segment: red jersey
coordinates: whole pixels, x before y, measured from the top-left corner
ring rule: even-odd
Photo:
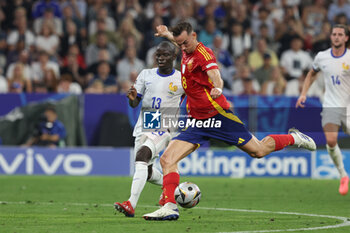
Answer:
[[[212,82],[207,75],[207,71],[213,69],[218,69],[218,66],[216,62],[216,59],[211,49],[205,46],[201,43],[199,43],[196,48],[194,52],[190,54],[183,52],[181,65],[182,85],[184,89],[187,96],[187,109],[189,114],[193,117],[197,119],[206,119],[211,117],[219,113],[223,109],[229,109],[229,104],[224,95],[222,95],[214,100],[210,95],[211,89],[215,87]]]

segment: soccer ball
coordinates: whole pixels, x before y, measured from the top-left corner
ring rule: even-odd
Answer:
[[[176,189],[174,195],[175,193],[175,199],[178,204],[184,208],[191,208],[195,206],[199,203],[201,197],[201,193],[199,188],[196,184],[189,182],[183,182],[185,183],[181,183]]]

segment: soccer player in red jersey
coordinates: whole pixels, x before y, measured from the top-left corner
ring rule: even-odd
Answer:
[[[165,205],[156,211],[142,216],[147,220],[178,220],[179,214],[174,196],[174,191],[178,185],[180,179],[177,168],[177,163],[185,157],[211,138],[219,139],[231,145],[235,145],[250,155],[255,158],[261,158],[274,151],[280,150],[289,145],[295,145],[300,146],[309,150],[316,150],[316,146],[313,139],[293,128],[289,130],[289,134],[279,135],[270,135],[264,138],[260,141],[246,129],[240,119],[229,110],[229,104],[222,92],[223,84],[215,57],[212,51],[201,43],[197,41],[197,36],[190,24],[186,22],[179,23],[169,31],[165,25],[158,26],[156,36],[164,37],[171,41],[182,50],[182,62],[181,66],[182,84],[187,96],[187,110],[190,117],[189,122],[192,122],[176,137],[171,141],[160,159],[160,161],[163,171],[163,192],[165,196]]]

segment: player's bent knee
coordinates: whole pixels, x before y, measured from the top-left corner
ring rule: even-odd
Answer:
[[[162,167],[163,168],[167,168],[172,166],[173,164],[171,157],[166,154],[163,154],[160,158],[160,163]]]
[[[254,152],[249,152],[249,155],[254,158],[259,158],[257,159],[264,157],[266,154],[261,151],[252,151]]]
[[[337,140],[335,139],[327,139],[327,145],[330,147],[335,147],[337,144]]]
[[[142,146],[137,152],[135,161],[140,161],[148,163],[150,161],[152,157],[152,153],[151,149],[146,146]]]

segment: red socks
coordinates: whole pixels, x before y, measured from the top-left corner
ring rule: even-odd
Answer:
[[[163,190],[165,197],[165,203],[171,202],[175,204],[176,204],[174,193],[176,188],[179,184],[180,178],[179,174],[175,172],[172,172],[163,177]]]
[[[286,134],[282,135],[267,135],[273,138],[275,142],[275,151],[281,150],[282,149],[287,146],[292,145],[295,143],[293,136],[289,134]]]

